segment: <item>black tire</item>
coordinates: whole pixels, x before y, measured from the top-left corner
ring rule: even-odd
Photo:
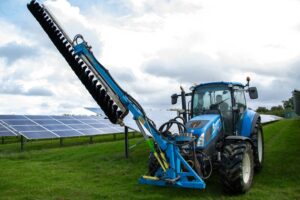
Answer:
[[[255,171],[257,171],[257,172],[261,170],[263,166],[264,156],[264,140],[262,127],[260,123],[257,123],[255,127],[254,131],[252,134],[251,139],[253,143],[254,162],[255,167]],[[261,139],[261,144],[259,144],[259,143]],[[260,138],[259,136],[260,134]],[[260,149],[259,147],[260,145]]]
[[[237,142],[226,144],[223,150],[221,157],[220,171],[221,181],[222,182],[224,191],[228,193],[234,194],[238,194],[247,192],[251,187],[254,173],[254,169],[253,152],[251,144],[248,142],[241,141]],[[248,168],[242,167],[244,166],[248,166]]]
[[[149,172],[148,170],[148,172],[150,176],[155,176],[156,171],[158,170],[160,166],[157,160],[152,152],[151,152],[149,156],[148,167]]]

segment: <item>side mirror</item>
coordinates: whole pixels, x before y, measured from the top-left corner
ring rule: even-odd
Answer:
[[[258,94],[257,89],[256,87],[249,87],[248,90],[250,99],[257,99],[258,98]]]
[[[178,95],[177,94],[173,94],[171,97],[171,104],[173,105],[177,103]]]

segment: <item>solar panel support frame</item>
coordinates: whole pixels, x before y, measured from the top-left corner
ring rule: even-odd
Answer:
[[[125,158],[129,158],[129,144],[128,141],[129,143],[128,138],[128,128],[126,125],[124,128],[124,134],[125,148]]]
[[[62,137],[58,138],[60,139],[60,147],[64,146],[63,145],[63,138]]]
[[[23,151],[24,151],[25,144],[26,142],[26,138],[22,135],[21,134],[20,143],[20,150]]]

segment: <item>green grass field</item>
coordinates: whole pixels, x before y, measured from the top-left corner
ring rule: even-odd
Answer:
[[[19,152],[19,143],[12,143],[0,145],[0,199],[58,199],[68,199],[72,200],[77,199],[290,199],[300,199],[300,126],[300,120],[286,120],[264,126],[265,138],[265,164],[263,169],[259,174],[255,175],[252,189],[244,195],[232,196],[223,194],[217,171],[207,182],[207,188],[203,190],[198,190],[158,187],[138,184],[138,178],[147,172],[147,160],[149,151],[144,142],[132,150],[129,159],[124,159],[124,144],[123,140],[109,141],[112,136],[107,136],[100,142],[101,138],[96,140],[96,144],[88,145],[86,139],[69,139],[65,141],[65,147],[59,147],[58,141],[42,141],[27,143],[25,152]],[[131,144],[138,142],[141,138],[130,139]]]

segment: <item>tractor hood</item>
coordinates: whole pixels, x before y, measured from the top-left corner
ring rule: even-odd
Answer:
[[[220,115],[216,114],[204,114],[206,115],[201,115],[193,118],[186,124],[187,132],[191,133],[197,137],[197,142],[196,144],[197,148],[203,149],[207,147],[217,136],[219,134],[222,127],[222,123],[221,120]]]
[[[186,124],[187,132],[192,133],[195,135],[199,136],[203,133],[205,133],[209,131],[213,133],[216,128],[220,128],[216,126],[221,123],[220,116],[221,115],[215,114],[206,114],[198,116],[197,116],[193,118]],[[211,129],[211,130],[208,129],[212,128]]]

